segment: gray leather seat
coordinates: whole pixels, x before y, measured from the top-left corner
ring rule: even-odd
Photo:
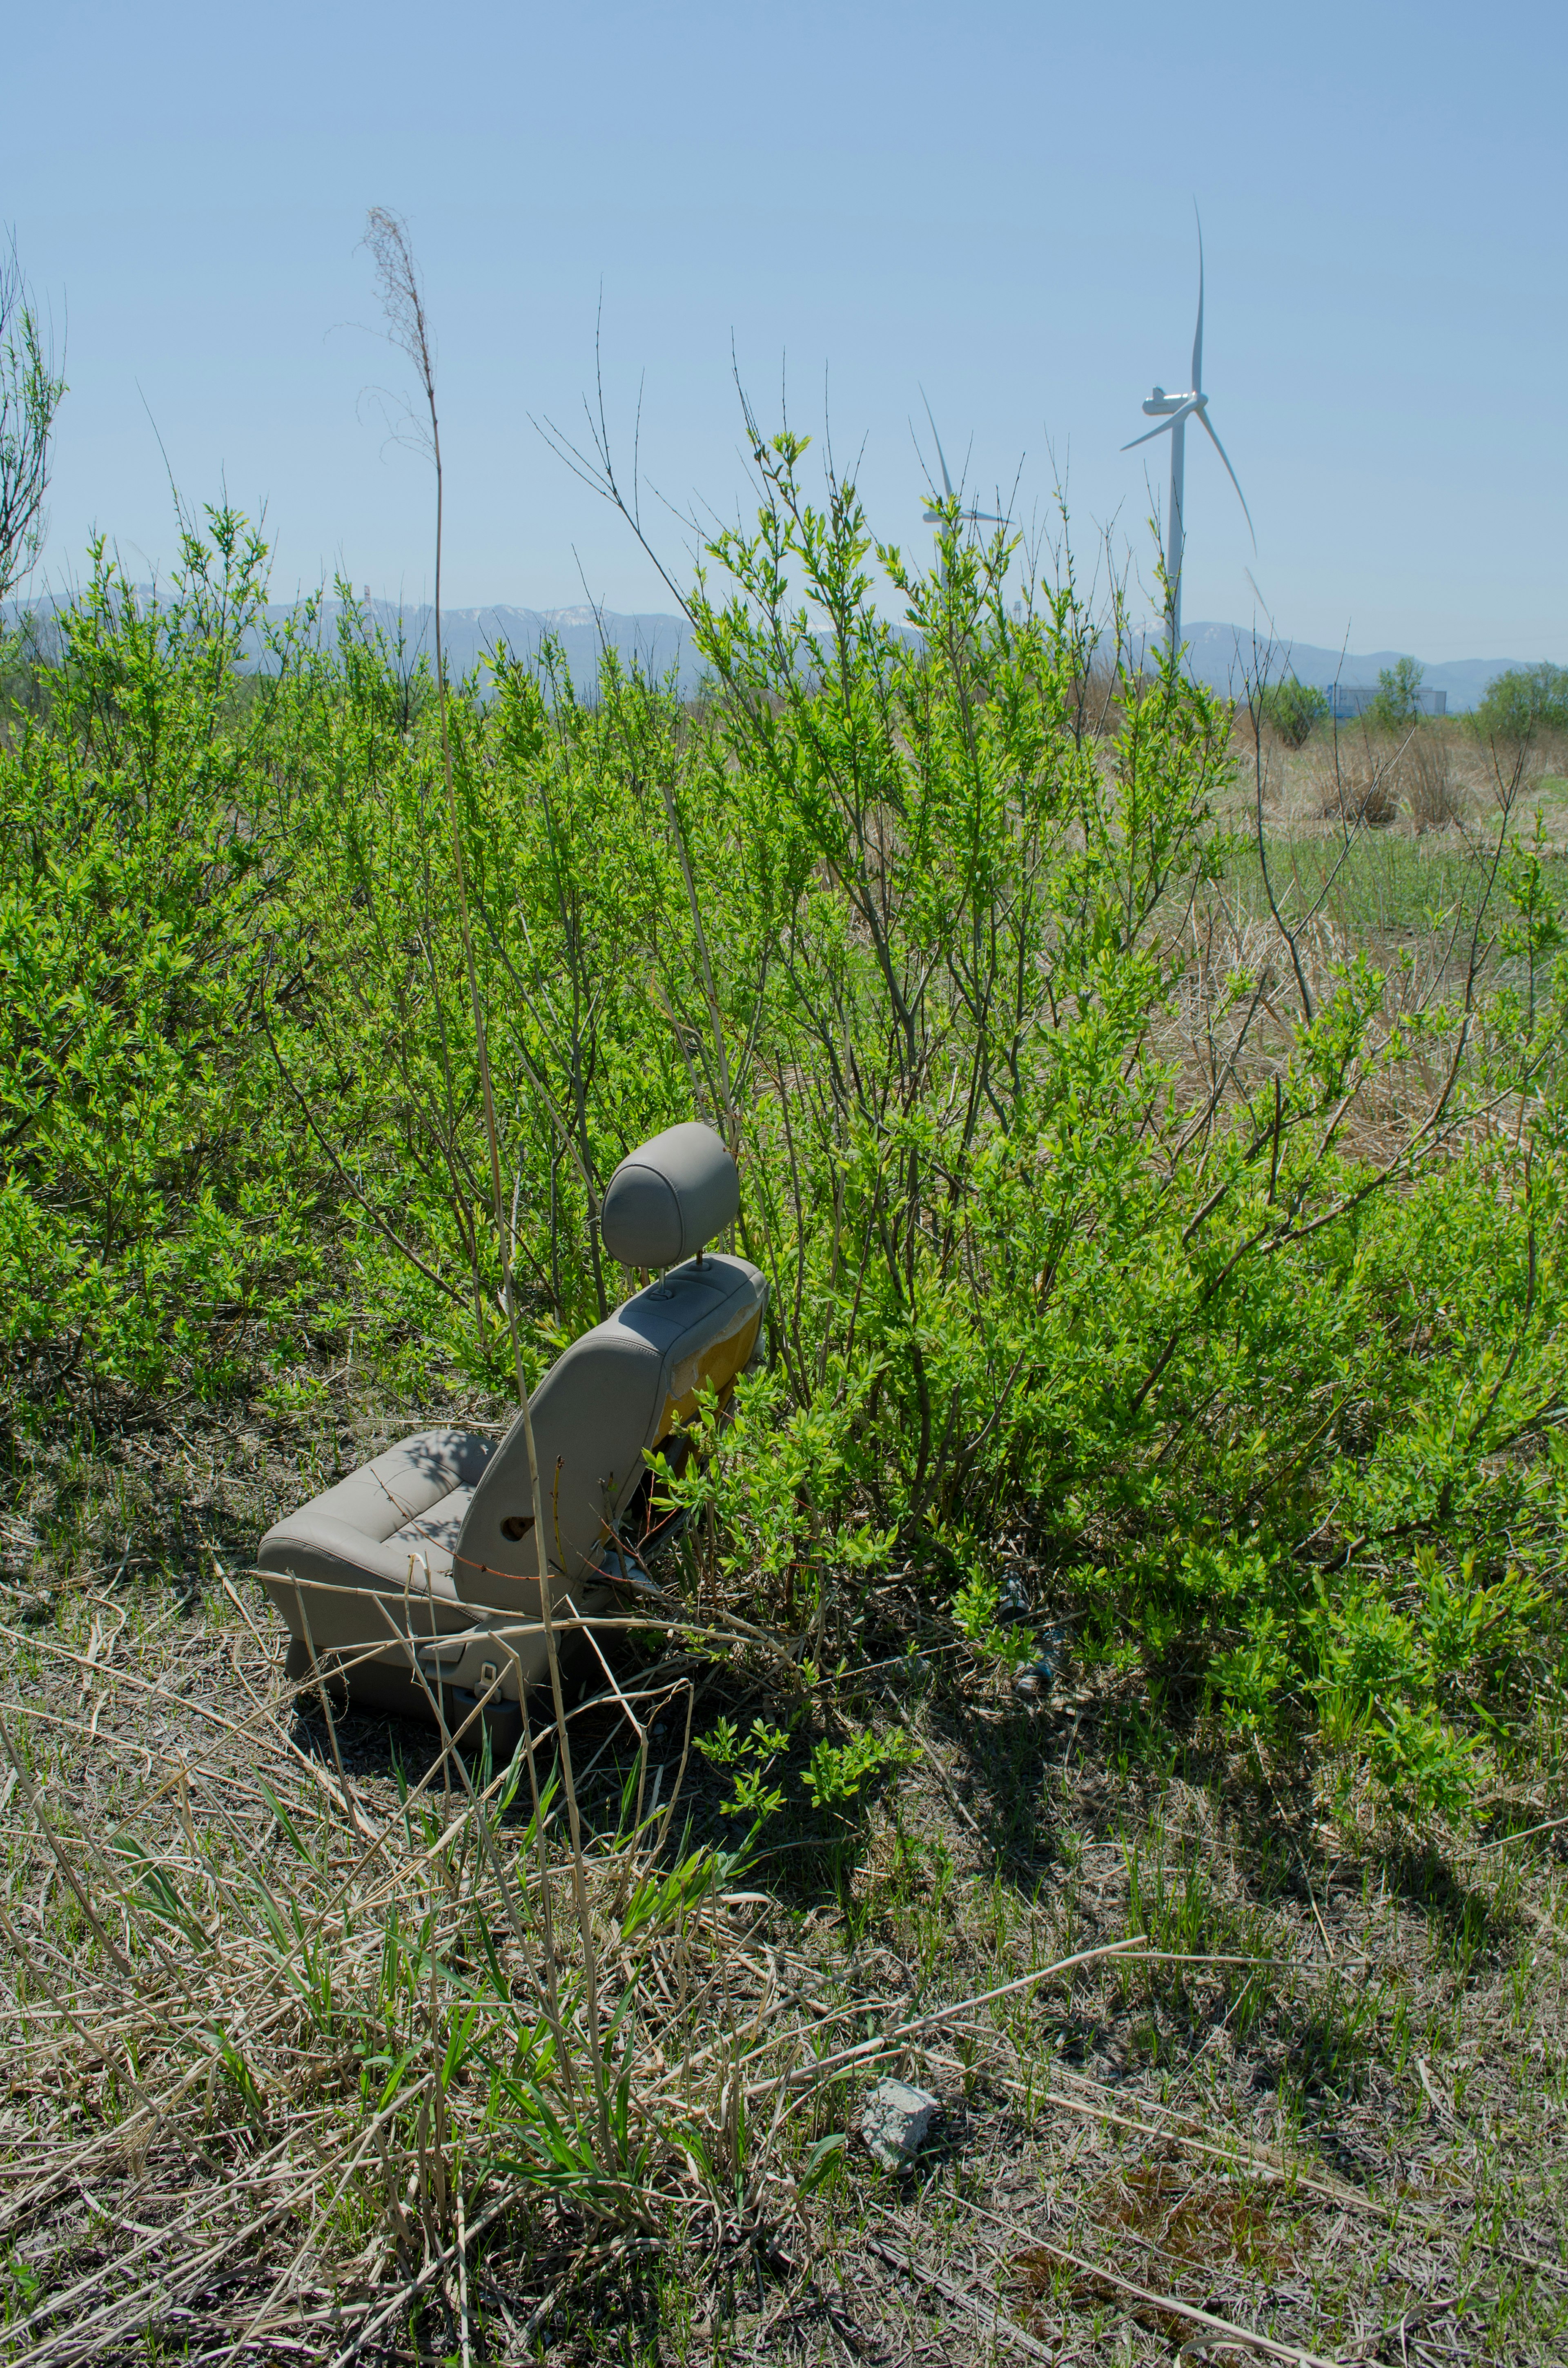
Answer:
[[[521,1415],[497,1445],[472,1432],[433,1429],[400,1442],[268,1531],[257,1558],[264,1587],[293,1634],[290,1672],[340,1675],[356,1702],[429,1714],[428,1687],[449,1689],[458,1713],[486,1691],[515,1704],[545,1670],[535,1511]],[[759,1270],[740,1257],[702,1255],[704,1243],[736,1215],[739,1183],[732,1156],[710,1129],[694,1124],[673,1129],[637,1150],[614,1174],[601,1207],[601,1236],[610,1256],[631,1266],[671,1268],[563,1351],[533,1395],[531,1412],[554,1615],[592,1617],[615,1609],[627,1557],[645,1545],[650,1523],[648,1453],[677,1440],[705,1389],[726,1397],[757,1347],[767,1287]]]

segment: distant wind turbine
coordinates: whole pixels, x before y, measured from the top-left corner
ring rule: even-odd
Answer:
[[[928,399],[922,386],[920,390],[936,445],[946,499],[950,503],[956,496]],[[971,507],[960,513],[964,521],[970,523],[991,523],[1003,526],[1008,522],[999,516]],[[941,512],[934,507],[927,507],[923,513],[924,522],[939,528],[944,522]],[[945,581],[945,561],[942,557],[938,539],[938,563],[942,576]]]
[[[1171,435],[1171,475],[1165,567],[1169,607],[1169,643],[1173,657],[1180,645],[1181,582],[1185,541],[1184,496],[1185,430],[1189,417],[1200,424],[1217,450],[1240,499],[1256,552],[1256,531],[1239,482],[1208,415],[1208,396],[1202,390],[1202,356],[1204,298],[1203,251],[1200,217],[1198,221],[1199,254],[1199,292],[1189,390],[1173,394],[1157,385],[1141,406],[1145,416],[1159,419],[1160,425],[1121,448],[1128,451],[1167,432]]]

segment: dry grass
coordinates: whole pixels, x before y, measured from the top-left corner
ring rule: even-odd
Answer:
[[[907,1722],[922,1750],[914,1770],[835,1817],[770,1827],[750,1870],[725,1869],[724,1782],[682,1749],[687,1724],[772,1710],[777,1674],[739,1648],[608,1645],[620,1685],[648,1696],[643,1822],[629,1804],[637,1738],[585,1673],[574,1715],[607,2084],[601,2116],[560,1802],[546,1803],[543,1860],[525,1760],[502,1782],[434,1752],[428,1731],[295,1708],[278,1682],[283,1641],[224,1543],[368,1445],[341,1378],[309,1421],[230,1427],[194,1418],[129,1439],[142,1478],[76,1457],[16,1500],[6,1629],[5,2139],[1,2231],[11,2360],[903,2360],[1164,2358],[1212,2318],[1321,2358],[1557,2357],[1565,2318],[1561,1830],[1496,1848],[1413,1838],[1358,1797],[1338,1811],[1209,1736],[1176,1752],[1131,1678],[1065,1676],[1053,1701],[1025,1702],[971,1663],[908,1576],[869,1590],[867,1659],[915,1640],[930,1676],[846,1683],[833,1714]],[[879,2173],[853,2143],[859,2095],[883,2066],[934,2089],[946,2110],[917,2174]],[[1502,1814],[1513,1827],[1561,1816],[1564,1704],[1543,1701]],[[540,1788],[552,1757],[548,1725],[535,1738]]]
[[[1553,780],[1557,752],[1544,745],[1521,749],[1486,747],[1468,729],[1462,718],[1425,721],[1403,735],[1379,732],[1358,721],[1335,730],[1320,725],[1301,748],[1288,747],[1266,728],[1259,750],[1244,716],[1238,717],[1234,743],[1249,801],[1255,790],[1255,768],[1262,768],[1267,808],[1274,827],[1298,831],[1320,824],[1399,829],[1415,837],[1467,825],[1487,827],[1504,799],[1518,809],[1538,802]]]
[[[1221,881],[1180,911],[1187,959],[1157,1042],[1178,1073],[1177,1099],[1185,1121],[1175,1144],[1188,1151],[1243,1100],[1267,1123],[1268,1095],[1299,1056],[1297,1032],[1304,1014],[1325,1010],[1361,960],[1383,978],[1376,1015],[1347,1085],[1339,1141],[1350,1156],[1398,1167],[1417,1142],[1424,1160],[1447,1157],[1460,1140],[1516,1128],[1518,1099],[1478,1100],[1449,1096],[1449,1055],[1409,1026],[1422,1014],[1478,1005],[1499,981],[1496,928],[1502,919],[1491,838],[1475,829],[1421,839],[1362,828],[1269,838],[1265,871],[1256,845],[1234,852]]]
[[[1401,737],[1344,732],[1312,750],[1308,761],[1312,786],[1309,793],[1320,819],[1383,828],[1403,817],[1416,835],[1453,825],[1477,808],[1484,768],[1447,732],[1422,724]]]

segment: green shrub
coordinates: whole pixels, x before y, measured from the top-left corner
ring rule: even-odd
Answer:
[[[1543,733],[1568,733],[1568,669],[1546,662],[1505,672],[1493,678],[1471,717],[1472,728],[1483,740],[1519,745]]]
[[[263,599],[264,547],[231,512],[212,512],[210,545],[190,537],[166,602],[145,607],[98,544],[87,589],[62,620],[62,655],[36,669],[48,696],[18,710],[0,759],[0,1103],[6,1125],[0,1187],[0,1350],[17,1369],[96,1395],[106,1383],[155,1389],[177,1372],[203,1385],[222,1375],[224,1339],[260,1299],[280,1315],[297,1285],[319,1274],[309,1186],[296,1174],[293,1128],[281,1121],[254,1015],[267,954],[266,913],[288,864],[265,793],[266,711],[237,726],[233,667]]]
[[[1273,730],[1278,739],[1292,749],[1303,746],[1315,725],[1328,717],[1331,706],[1325,692],[1314,686],[1301,684],[1294,678],[1267,686],[1261,695],[1261,717]]]
[[[630,1287],[598,1248],[597,1195],[624,1151],[673,1119],[704,1116],[741,1144],[739,1246],[768,1273],[770,1362],[674,1487],[703,1509],[686,1548],[744,1617],[795,1632],[820,1670],[855,1654],[869,1577],[902,1564],[982,1652],[1016,1658],[994,1585],[1001,1534],[1025,1538],[1079,1653],[1142,1665],[1155,1702],[1181,1700],[1262,1750],[1316,1738],[1413,1809],[1451,1808],[1558,1647],[1538,1588],[1568,1508],[1562,1440],[1564,956],[1554,873],[1528,850],[1462,871],[1444,928],[1477,950],[1469,994],[1420,999],[1364,956],[1336,963],[1290,1019],[1280,945],[1221,989],[1242,1035],[1211,1064],[1216,1010],[1187,1035],[1192,928],[1226,853],[1209,818],[1231,775],[1228,710],[1171,668],[1119,677],[1111,736],[1080,730],[1085,619],[1069,579],[1021,623],[1005,598],[1007,553],[951,531],[928,575],[872,540],[852,484],[806,492],[803,443],[785,435],[753,450],[764,495],[755,529],[717,535],[690,606],[712,693],[700,711],[607,659],[593,703],[576,698],[556,653],[451,690],[453,770],[529,1372]],[[458,1374],[504,1392],[509,1365],[481,1100],[447,833],[435,702],[349,604],[325,645],[292,632],[259,689],[235,694],[234,660],[263,594],[261,546],[221,511],[164,606],[145,614],[101,554],[40,711],[17,720],[0,756],[0,1282],[15,1389],[221,1387],[292,1331],[344,1329],[403,1391]],[[873,563],[900,590],[911,635],[873,598]],[[1280,1034],[1255,1059],[1246,1033],[1266,996]],[[771,1797],[764,1754],[746,1769],[748,1814]],[[821,1762],[823,1795],[855,1773]]]
[[[1425,673],[1424,666],[1411,657],[1400,657],[1392,668],[1379,669],[1379,690],[1368,712],[1368,719],[1375,727],[1404,733],[1419,723],[1422,716],[1421,694]]]

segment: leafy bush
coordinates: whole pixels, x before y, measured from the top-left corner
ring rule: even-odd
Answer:
[[[1392,668],[1379,669],[1379,690],[1368,712],[1369,721],[1375,726],[1392,731],[1407,731],[1419,722],[1423,713],[1421,696],[1426,668],[1411,657],[1400,657]]]
[[[867,1577],[899,1560],[1000,1666],[995,1539],[1023,1536],[1080,1653],[1143,1665],[1153,1697],[1272,1748],[1316,1736],[1414,1807],[1460,1804],[1483,1746],[1558,1647],[1535,1602],[1568,1506],[1562,1434],[1563,959],[1551,875],[1525,853],[1475,864],[1445,929],[1472,955],[1460,989],[1423,999],[1363,957],[1307,974],[1279,943],[1223,983],[1194,972],[1192,924],[1225,859],[1210,814],[1231,773],[1227,710],[1172,668],[1118,676],[1112,733],[1082,730],[1083,650],[1096,642],[1069,581],[1021,623],[1005,600],[1006,552],[950,532],[929,575],[872,540],[851,484],[808,495],[801,439],[756,440],[756,526],[715,536],[689,607],[714,690],[700,712],[608,658],[593,704],[576,697],[556,652],[451,691],[453,774],[530,1374],[629,1287],[599,1250],[597,1199],[623,1152],[676,1118],[704,1116],[741,1147],[740,1246],[769,1274],[771,1362],[671,1486],[705,1508],[689,1549],[737,1613],[801,1636],[802,1661],[824,1672],[855,1651]],[[0,755],[4,1341],[19,1389],[217,1387],[297,1327],[342,1328],[403,1388],[457,1374],[504,1392],[510,1363],[433,702],[350,603],[323,646],[293,631],[257,690],[237,697],[233,665],[262,594],[261,546],[220,511],[165,604],[144,614],[101,553],[41,711],[20,718]],[[770,1807],[769,1734],[735,1748],[747,1814]],[[1444,1592],[1497,1607],[1452,1634],[1437,1618]],[[911,636],[872,598],[872,560],[900,589]],[[846,1798],[857,1771],[823,1759],[810,1789]]]
[[[66,391],[32,291],[20,267],[13,243],[9,255],[0,254],[0,603],[33,565],[42,545],[51,459],[50,444],[54,417]]]
[[[1484,740],[1520,745],[1542,733],[1568,733],[1568,669],[1546,662],[1528,667],[1508,670],[1493,678],[1471,717],[1472,728]]]
[[[1301,684],[1294,678],[1266,686],[1261,694],[1261,716],[1285,746],[1297,749],[1304,746],[1315,725],[1327,718],[1331,711],[1327,695],[1315,686]]]
[[[320,1267],[289,1132],[266,1115],[275,1091],[254,1017],[267,949],[265,915],[288,869],[271,814],[256,795],[270,752],[271,710],[241,716],[233,696],[233,660],[262,604],[264,548],[232,512],[213,512],[210,545],[189,539],[167,603],[144,611],[100,543],[87,590],[62,620],[62,653],[40,669],[48,698],[20,710],[0,763],[0,1105],[6,1113],[5,1169],[0,1178],[0,1349],[18,1364],[96,1392],[106,1382],[156,1388],[177,1368],[203,1379],[222,1375],[225,1336],[264,1295],[275,1315]]]

